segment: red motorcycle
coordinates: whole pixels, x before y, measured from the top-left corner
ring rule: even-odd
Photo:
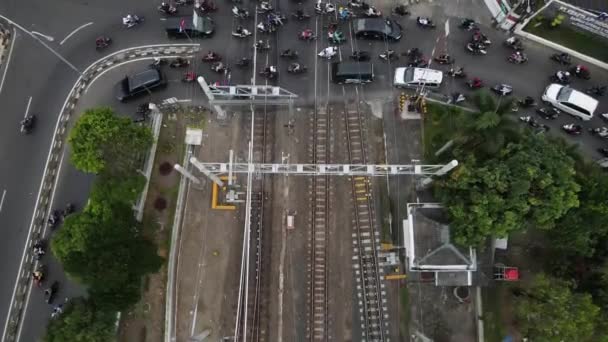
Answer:
[[[186,73],[185,73],[182,79],[182,82],[188,83],[192,83],[192,82],[196,81],[197,77],[197,75],[193,72],[188,72]]]
[[[467,86],[472,89],[479,89],[483,87],[484,85],[483,81],[480,79],[475,77],[467,81]]]

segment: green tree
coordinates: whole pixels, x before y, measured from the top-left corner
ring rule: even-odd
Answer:
[[[548,229],[553,227],[555,221],[561,217],[570,209],[578,205],[577,193],[581,189],[574,179],[574,163],[572,159],[542,137],[536,136],[526,136],[518,143],[510,143],[495,157],[480,163],[472,156],[461,162],[460,166],[449,175],[435,182],[436,195],[446,207],[451,219],[452,230],[456,242],[463,245],[477,245],[490,236],[505,236],[511,231],[525,228],[528,223],[540,228]]]
[[[115,316],[115,312],[102,311],[98,310],[92,303],[81,298],[77,298],[70,301],[63,312],[58,318],[54,319],[49,322],[44,340],[46,342],[106,342],[115,340],[114,328]]]
[[[98,174],[102,172],[120,176],[134,172],[141,163],[140,157],[151,145],[153,138],[151,131],[146,127],[140,126],[132,122],[129,118],[116,115],[111,108],[102,107],[86,110],[77,121],[68,138],[71,150],[71,162],[78,169],[85,172]]]
[[[518,295],[515,302],[515,314],[521,333],[532,341],[560,342],[565,341],[593,341],[600,314],[599,308],[592,303],[591,296],[587,294],[573,293],[570,288],[570,284],[562,280],[540,274],[534,280],[530,287]]]
[[[139,233],[139,224],[135,219],[130,205],[118,202],[105,202],[91,201],[83,211],[72,215],[65,220],[64,225],[55,235],[52,241],[52,249],[54,253],[61,262],[66,272],[88,286],[92,300],[98,305],[108,310],[122,310],[135,303],[139,298],[140,279],[143,275],[158,270],[163,260],[156,254],[156,246],[144,238]],[[96,294],[105,294],[101,299]]]

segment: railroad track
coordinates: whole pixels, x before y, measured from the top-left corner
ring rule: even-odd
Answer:
[[[308,340],[312,342],[328,341],[328,297],[327,274],[327,248],[329,201],[329,192],[330,178],[326,176],[311,177],[311,225],[310,244],[311,248],[310,257],[309,301],[308,324]],[[312,163],[330,163],[330,121],[329,108],[315,108],[312,120],[313,129],[312,139]]]
[[[270,237],[263,235],[263,225],[265,218],[265,203],[266,197],[265,180],[265,176],[261,175],[255,175],[252,184],[251,219],[251,234],[250,238],[252,259],[249,284],[253,285],[248,288],[250,301],[248,312],[248,329],[247,340],[255,342],[263,342],[267,341],[268,322],[265,304],[266,294],[266,288],[265,284],[266,278],[265,270],[267,265],[265,259],[266,255],[263,252],[263,247],[266,239]],[[253,162],[263,163],[268,160],[268,144],[270,139],[270,135],[268,130],[270,113],[269,115],[265,109],[256,112],[254,119],[253,158]]]
[[[375,341],[388,342],[388,312],[386,306],[385,292],[381,270],[378,263],[378,253],[380,242],[379,232],[376,228],[375,212],[372,197],[372,191],[369,178],[357,176],[352,178],[352,192],[355,208],[354,230],[352,235],[355,254],[353,258],[359,309],[361,316],[361,341]],[[364,120],[357,104],[356,109],[349,109],[345,107],[344,113],[349,161],[352,164],[367,164],[367,160],[364,142]]]

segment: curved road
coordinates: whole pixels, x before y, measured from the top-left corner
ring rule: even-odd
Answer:
[[[0,213],[0,225],[3,235],[0,245],[0,273],[6,275],[0,281],[0,325],[5,321],[16,275],[57,116],[68,92],[79,75],[30,36],[18,30],[0,97],[3,111],[0,120],[0,195],[6,193]],[[29,30],[53,37],[54,41],[46,43],[62,55],[78,69],[82,70],[105,54],[128,47],[167,42],[156,10],[157,2],[141,2],[126,9],[122,0],[94,2],[63,0],[53,2],[36,0],[25,5],[15,0],[7,0],[0,3],[0,13]],[[549,74],[558,68],[547,60],[551,52],[542,47],[529,46],[527,52],[531,58],[531,63],[521,66],[506,64],[507,51],[499,45],[505,35],[487,28],[487,33],[495,43],[488,55],[480,58],[467,55],[462,47],[469,34],[455,28],[457,19],[453,19],[451,34],[447,43],[435,43],[440,31],[419,31],[412,20],[417,15],[430,15],[439,22],[454,14],[450,8],[422,4],[412,8],[413,16],[399,19],[403,23],[405,32],[402,42],[389,45],[400,52],[415,46],[424,50],[428,56],[434,47],[447,46],[451,54],[455,56],[459,65],[465,65],[469,73],[480,77],[490,83],[500,81],[511,82],[515,87],[517,96],[541,94]],[[301,61],[311,69],[316,65],[326,73],[325,61],[316,60],[314,49],[325,47],[326,42],[322,38],[308,46],[294,39],[298,32],[307,27],[315,28],[323,38],[321,30],[328,20],[314,17],[307,23],[290,23],[275,36],[268,37],[272,45],[284,48],[297,48],[301,54]],[[234,24],[228,3],[218,3],[222,8],[214,15],[218,28],[216,37],[210,40],[203,40],[204,50],[214,50],[234,61],[243,56],[251,56],[252,39],[244,40],[228,39],[229,31]],[[126,113],[132,111],[137,102],[129,105],[120,105],[113,99],[109,88],[124,72],[138,66],[134,64],[113,70],[100,78],[89,90],[79,108],[100,104],[111,105]],[[67,202],[84,203],[91,178],[79,173],[64,164],[55,200],[60,206]],[[277,48],[267,55],[259,55],[259,70],[264,63],[278,64],[281,72],[279,83],[300,95],[303,102],[312,101],[313,72],[297,77],[285,73],[287,61],[279,61]],[[50,309],[42,300],[39,291],[33,291],[20,340],[33,341],[42,335]],[[375,60],[377,81],[366,87],[364,95],[370,100],[387,99],[386,92],[392,92],[392,70],[399,62],[389,65]],[[175,96],[179,98],[189,97],[199,93],[194,86],[172,84],[167,91],[153,97],[154,100]],[[29,112],[38,115],[37,126],[33,134],[26,136],[19,134],[19,123],[31,98]],[[381,42],[354,42],[350,39],[342,48],[345,58],[352,49],[368,50],[376,54],[387,47]],[[128,12],[144,15],[147,19],[144,24],[129,30],[123,28],[119,18]],[[114,41],[112,46],[101,54],[94,49],[93,40],[100,34],[110,35]],[[248,83],[251,71],[243,72],[235,69],[232,74],[232,83]],[[58,298],[81,294],[83,290],[67,284]],[[599,140],[584,134],[580,139],[589,150],[599,146]],[[442,89],[445,93],[458,89],[464,89],[462,82],[448,80]],[[283,1],[278,7],[287,15],[299,6],[293,1]],[[47,257],[51,270],[50,279],[60,276],[59,267]],[[207,77],[210,73],[208,66],[194,63],[195,70]],[[594,79],[606,78],[606,72],[592,69]],[[600,112],[608,112],[608,103],[602,100]],[[170,79],[179,80],[179,72],[170,72]],[[76,29],[91,22],[66,40],[60,43]],[[252,19],[245,22],[245,28],[253,29]],[[588,86],[577,80],[573,86],[580,88]],[[245,6],[253,8],[254,1],[245,1]],[[209,79],[216,80],[222,77],[214,75]],[[312,3],[305,10],[312,12]],[[557,122],[570,121],[563,117]],[[596,120],[589,125],[598,125]]]

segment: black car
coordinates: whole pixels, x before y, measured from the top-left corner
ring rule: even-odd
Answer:
[[[388,18],[364,18],[360,19],[356,19],[353,26],[354,28],[355,37],[359,39],[377,39],[382,40],[386,39],[390,41],[397,41],[401,39],[402,35],[402,29],[400,24]]]
[[[122,102],[140,95],[146,94],[153,90],[166,86],[166,80],[161,71],[155,68],[150,68],[143,71],[126,77],[120,81],[115,86],[115,95],[118,100]]]
[[[215,28],[215,22],[209,17],[198,17],[198,21],[195,26],[193,21],[193,17],[183,17],[167,18],[166,23],[165,30],[168,37],[174,39],[207,38],[213,35]]]

